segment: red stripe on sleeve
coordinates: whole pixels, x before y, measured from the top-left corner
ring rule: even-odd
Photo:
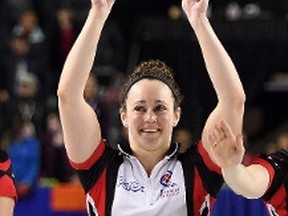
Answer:
[[[269,180],[269,184],[268,188],[269,188],[275,175],[275,171],[273,167],[270,163],[263,159],[258,157],[256,157],[252,162],[252,164],[257,164],[261,165],[266,168],[269,174],[270,178]]]
[[[7,171],[11,165],[11,160],[9,159],[4,162],[0,162],[0,170]]]
[[[106,143],[105,143],[104,139],[101,139],[100,143],[97,147],[93,153],[87,160],[82,163],[76,163],[71,160],[69,160],[72,167],[78,170],[86,170],[92,167],[92,166],[96,161],[100,159],[104,152],[106,147]]]
[[[9,176],[5,175],[4,176],[0,178],[0,196],[4,196],[13,197],[16,201],[17,199],[17,195],[15,186],[13,181]]]
[[[94,202],[96,210],[97,208],[98,214],[100,216],[105,216],[106,214],[106,199],[107,191],[106,193],[107,175],[107,170],[105,169],[103,173],[101,175],[97,182],[89,192],[90,195],[93,199],[95,203]]]
[[[200,140],[197,145],[197,147],[198,151],[207,167],[211,170],[217,172],[219,174],[221,174],[221,170],[220,167],[217,166],[211,159],[206,150],[205,150],[201,140]]]

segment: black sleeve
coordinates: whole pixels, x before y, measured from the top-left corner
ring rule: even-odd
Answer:
[[[261,197],[266,201],[271,199],[271,198],[285,181],[287,181],[288,173],[288,152],[283,149],[268,155],[263,154],[259,156],[262,159],[268,162],[274,168],[275,174],[273,179],[272,180],[271,185],[264,195]]]
[[[14,183],[14,174],[13,176],[11,161],[8,163],[4,163],[6,162],[10,159],[9,158],[6,152],[2,150],[0,150],[0,165],[1,165],[1,163],[5,164],[5,166],[1,166],[0,167],[0,178],[5,175],[9,176],[9,178],[11,178]]]
[[[5,151],[1,150],[0,151],[0,163],[4,162],[8,160],[8,156]]]
[[[108,146],[107,146],[103,154],[100,159],[96,162],[95,163],[90,169],[86,170],[76,170],[77,175],[78,173],[79,179],[84,189],[85,193],[87,193],[93,186],[97,181],[105,169],[119,157],[119,152],[115,150]]]

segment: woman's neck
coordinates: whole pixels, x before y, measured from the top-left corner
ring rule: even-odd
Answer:
[[[165,153],[160,153],[156,151],[145,151],[145,150],[140,153],[138,153],[134,152],[133,155],[137,158],[144,168],[147,173],[148,176],[150,176],[152,171],[157,164],[165,157]]]

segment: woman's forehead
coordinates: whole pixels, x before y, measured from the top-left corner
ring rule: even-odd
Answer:
[[[154,99],[154,101],[152,97],[151,99],[149,98],[145,99],[133,100],[133,97],[130,101],[129,99],[130,104],[133,105],[140,105],[147,106],[147,105],[149,106],[150,104],[154,106],[157,105],[161,104],[163,105],[167,105],[168,103],[172,103],[172,101],[170,100],[166,100]]]
[[[145,98],[154,98],[154,100],[165,101],[169,98],[170,100],[173,95],[172,92],[168,86],[164,83],[158,80],[153,80],[143,79],[133,85],[130,89],[127,96],[128,96],[127,99],[135,97],[139,100],[145,100]]]

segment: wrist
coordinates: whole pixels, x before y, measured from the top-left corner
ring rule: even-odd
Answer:
[[[231,164],[224,167],[221,167],[222,173],[231,173],[236,172],[241,169],[242,169],[242,166],[244,166],[240,163],[236,163],[238,164]]]
[[[110,11],[97,8],[99,7],[94,7],[92,6],[89,11],[89,17],[90,17],[99,21],[102,21],[104,23],[108,17],[110,12]]]
[[[209,20],[207,16],[201,14],[201,15],[195,17],[191,17],[189,20],[190,23],[192,27],[195,32],[195,33],[199,30],[200,30],[202,26],[207,26],[205,25],[209,24]]]

